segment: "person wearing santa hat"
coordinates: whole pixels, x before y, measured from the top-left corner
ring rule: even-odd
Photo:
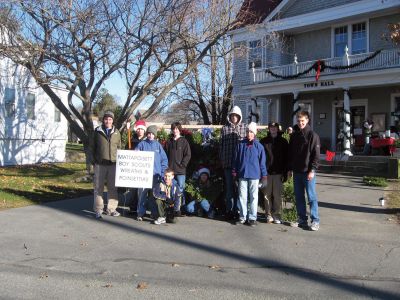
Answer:
[[[147,129],[147,128],[146,124],[144,120],[137,120],[134,125],[133,130],[134,128],[135,133],[132,137],[132,141],[133,149],[135,149],[138,144],[143,140],[146,138],[145,133]]]

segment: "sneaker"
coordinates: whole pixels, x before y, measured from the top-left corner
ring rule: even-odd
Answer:
[[[296,222],[291,222],[290,225],[292,227],[297,227],[305,229],[309,228],[308,227],[308,222],[303,220],[299,220],[301,219],[297,220]]]
[[[255,227],[257,224],[256,220],[249,220],[248,224],[250,225],[248,226]]]
[[[102,216],[102,212],[100,211],[98,212],[96,212],[96,214],[95,218],[98,219],[102,219],[103,217]]]
[[[199,217],[203,217],[204,215],[203,209],[201,208],[200,207],[197,211],[197,216]]]
[[[319,223],[315,222],[312,222],[311,226],[310,227],[311,231],[318,231],[319,229]]]
[[[140,216],[139,216],[135,219],[138,221],[143,221],[143,218]]]
[[[244,219],[238,219],[236,222],[236,224],[245,224],[246,222],[246,220]]]
[[[156,218],[158,219],[154,221],[154,224],[159,225],[166,223],[166,219],[162,217],[158,217],[160,218]]]
[[[116,211],[109,212],[108,215],[113,217],[117,217],[121,215],[120,214],[119,212],[115,210]]]
[[[276,218],[273,220],[274,225],[275,224],[281,224],[282,223],[281,220],[280,220]]]
[[[268,215],[266,219],[267,223],[271,224],[271,222],[272,224],[274,220],[272,216]]]

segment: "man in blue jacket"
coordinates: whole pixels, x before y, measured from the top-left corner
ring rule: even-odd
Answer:
[[[253,227],[256,226],[258,202],[258,190],[260,177],[265,182],[267,178],[266,160],[266,156],[264,148],[258,140],[256,139],[257,127],[256,123],[252,122],[247,126],[246,138],[239,143],[234,154],[233,163],[233,176],[237,176],[239,179],[239,199],[238,203],[240,213],[239,222],[242,224],[246,223],[246,219],[248,218],[248,224]],[[250,204],[250,210],[248,213],[248,201]]]
[[[147,128],[147,138],[139,143],[136,150],[143,151],[150,151],[154,152],[153,182],[153,186],[160,182],[164,175],[165,170],[168,168],[168,160],[165,152],[162,146],[155,138],[157,134],[157,127],[154,125],[152,125]],[[146,212],[146,205],[150,198],[149,195],[151,189],[145,188],[147,189],[139,189],[139,199],[137,211],[137,220],[142,221],[144,216]],[[157,215],[157,211],[155,203],[150,203],[152,213],[153,217]]]

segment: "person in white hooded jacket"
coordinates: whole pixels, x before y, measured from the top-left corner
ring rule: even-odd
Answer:
[[[234,106],[227,116],[227,123],[223,127],[221,133],[220,158],[224,172],[226,211],[226,217],[229,221],[236,217],[237,209],[237,193],[234,192],[234,183],[232,173],[232,165],[233,155],[239,142],[246,137],[246,124],[242,123],[242,114],[241,110],[238,106]]]

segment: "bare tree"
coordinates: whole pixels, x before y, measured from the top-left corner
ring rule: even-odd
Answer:
[[[227,114],[232,101],[232,46],[229,37],[224,36],[211,48],[201,63],[196,65],[192,72],[176,90],[173,95],[176,100],[182,103],[189,103],[186,105],[197,111],[192,113],[197,113],[204,124],[225,124]],[[187,55],[187,61],[193,60],[193,55]]]
[[[234,0],[231,5],[222,5],[222,0],[203,0],[199,1],[185,0],[52,0],[35,1],[31,0],[11,0],[3,4],[0,25],[2,36],[0,47],[0,55],[8,58],[18,65],[24,66],[69,122],[73,131],[84,144],[88,164],[91,160],[92,136],[94,130],[92,119],[92,106],[100,89],[108,78],[118,73],[124,79],[128,94],[119,117],[115,123],[121,129],[124,122],[141,103],[146,102],[151,105],[143,117],[148,116],[155,112],[166,95],[187,76],[193,71],[219,39],[241,22],[235,19]],[[68,106],[64,105],[54,90],[55,85],[62,86],[68,90]],[[192,53],[193,59],[189,61],[185,59],[188,52]],[[83,125],[81,129],[75,118]]]

